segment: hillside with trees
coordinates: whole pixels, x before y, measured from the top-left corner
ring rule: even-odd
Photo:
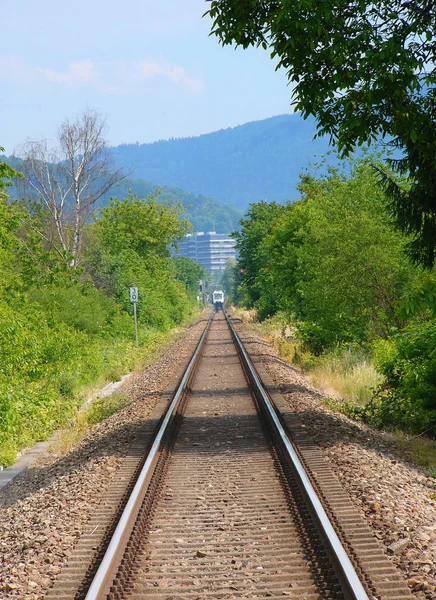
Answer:
[[[341,409],[378,426],[402,429],[410,433],[436,436],[436,336],[436,273],[413,264],[406,251],[410,238],[397,230],[392,217],[387,210],[389,200],[378,184],[373,158],[354,161],[323,176],[315,173],[304,177],[300,187],[302,199],[292,204],[283,205],[263,202],[251,205],[236,236],[239,259],[237,265],[229,268],[233,274],[232,284],[227,283],[227,290],[232,299],[241,305],[255,310],[260,321],[278,320],[281,328],[291,332],[289,347],[294,362],[308,370],[327,369],[326,385],[330,386],[339,373],[345,382],[361,377],[355,398],[345,391],[351,401],[340,405]],[[377,370],[369,384],[364,384],[362,372]],[[408,184],[398,179],[399,187]],[[229,272],[223,280],[229,281]]]
[[[314,161],[314,155],[321,156],[328,152],[328,137],[313,139],[316,129],[314,119],[305,120],[298,114],[279,116],[191,138],[175,139],[146,144],[124,144],[111,149],[117,166],[134,170],[132,176],[165,185],[178,187],[228,203],[240,210],[246,210],[249,203],[264,200],[281,202],[298,198],[297,186],[300,174],[309,163]],[[331,156],[328,161],[335,165],[335,159]]]
[[[158,194],[161,200],[175,205],[180,203],[184,210],[183,216],[191,223],[195,231],[215,231],[219,233],[229,233],[239,228],[239,222],[243,213],[232,206],[216,199],[186,191],[176,187],[156,185],[143,180],[126,179],[113,187],[110,194],[104,195],[99,202],[100,207],[107,205],[110,195],[122,198],[130,192],[142,198],[150,194]]]
[[[112,197],[124,198],[130,193],[142,198],[152,195],[157,195],[161,201],[168,202],[173,205],[182,204],[184,211],[184,216],[192,225],[194,231],[215,231],[219,233],[229,233],[238,229],[240,219],[243,213],[232,206],[216,199],[186,191],[177,187],[161,186],[139,179],[131,179],[127,177],[117,182],[97,199],[94,206],[95,210],[106,207]],[[0,156],[4,162],[19,171],[23,171],[23,161],[16,157]],[[23,193],[20,179],[17,185],[11,185],[8,190],[9,197],[14,200],[18,200]],[[35,190],[27,188],[25,194],[27,198],[37,199],[38,195]]]
[[[95,215],[97,187],[86,192],[86,182],[92,178],[95,166],[104,158],[104,139],[100,137],[95,147],[100,148],[88,165],[82,160],[89,130],[84,118],[72,123],[65,122],[62,131],[71,139],[84,124],[85,128],[77,138],[71,161],[65,166],[38,158],[32,166],[33,151],[41,150],[40,145],[30,149],[23,178],[31,188],[42,183],[39,196],[12,202],[8,195],[12,178],[18,175],[7,163],[0,162],[0,466],[11,464],[19,450],[47,437],[55,430],[74,419],[89,387],[116,380],[142,362],[166,337],[172,328],[184,323],[197,309],[197,282],[202,276],[202,267],[188,259],[182,261],[172,258],[171,248],[190,228],[190,224],[182,215],[180,206],[162,202],[152,193],[143,199],[131,194],[121,199],[114,198]],[[129,289],[132,285],[139,289],[138,314],[139,346],[135,346]],[[76,200],[72,205],[64,200],[82,176],[84,181],[73,193]],[[77,164],[83,164],[83,172],[74,170]],[[108,172],[109,181],[113,181],[114,172]]]

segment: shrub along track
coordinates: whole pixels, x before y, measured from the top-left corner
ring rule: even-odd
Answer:
[[[0,491],[0,600],[18,599],[23,600],[42,600],[53,583],[81,535],[88,531],[89,519],[98,512],[102,497],[106,498],[112,481],[118,474],[125,458],[131,455],[133,446],[148,426],[153,410],[164,394],[171,393],[172,381],[176,384],[179,378],[178,374],[195,347],[206,322],[203,318],[175,336],[144,371],[135,375],[124,388],[132,402],[115,414],[101,422],[66,455],[51,452],[42,456],[29,470],[21,474],[9,485]],[[104,521],[100,521],[95,536],[104,525]]]
[[[309,600],[353,598],[411,599],[407,587],[384,556],[382,551],[317,450],[296,423],[291,424],[297,456],[305,466],[312,485],[320,494],[321,502],[361,581],[354,584],[354,591],[343,585],[342,568],[337,565],[323,531],[303,493],[294,468],[290,468],[283,442],[276,444],[270,436],[270,426],[260,425],[259,414],[264,413],[258,398],[254,402],[229,331],[221,312],[213,322],[188,399],[183,399],[184,413],[173,418],[178,434],[171,435],[157,464],[159,473],[153,476],[130,541],[120,543],[126,551],[114,584],[102,585],[106,593],[87,591],[109,541],[109,535],[116,527],[115,508],[129,506],[125,489],[134,487],[133,473],[139,471],[141,444],[150,448],[154,429],[168,401],[162,400],[141,439],[137,441],[99,509],[89,523],[87,534],[79,541],[66,567],[47,597],[65,600],[85,598],[135,598],[168,599],[289,597]]]

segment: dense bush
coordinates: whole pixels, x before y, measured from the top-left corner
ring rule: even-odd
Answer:
[[[31,301],[39,305],[47,316],[51,318],[53,322],[61,322],[78,330],[90,334],[113,335],[125,331],[129,321],[127,314],[121,310],[119,305],[105,294],[91,285],[67,285],[63,287],[49,284],[38,288],[31,288],[28,295]]]
[[[189,227],[180,217],[180,209],[159,204],[154,197],[145,201],[132,197],[122,201],[114,200],[85,234],[86,246],[81,269],[72,269],[68,264],[68,259],[53,250],[48,242],[50,232],[43,233],[51,221],[40,211],[28,210],[23,203],[10,205],[4,195],[0,199],[0,366],[0,465],[12,463],[18,450],[47,436],[72,418],[83,400],[84,389],[97,383],[116,379],[133,368],[163,340],[170,329],[184,320],[196,306],[186,291],[184,283],[176,279],[176,267],[167,248]],[[139,287],[139,349],[134,346],[132,308],[129,299],[129,288],[133,285]]]
[[[425,432],[436,437],[436,320],[416,322],[409,324],[402,333],[391,340],[380,342],[376,345],[374,356],[376,366],[385,378],[385,382],[377,391],[373,399],[365,408],[362,414],[369,421],[379,426],[392,428],[397,427],[415,434]]]
[[[135,351],[131,333],[132,329],[131,318],[123,315],[119,307],[113,330],[107,323],[104,329],[97,331],[87,324],[85,330],[80,319],[73,321],[67,316],[69,323],[63,322],[65,309],[58,315],[56,310],[45,312],[43,307],[35,302],[13,307],[0,302],[0,344],[2,359],[0,370],[0,464],[13,460],[16,451],[38,439],[43,439],[72,416],[82,401],[81,390],[99,380],[117,378],[132,369],[143,353],[142,349]],[[97,315],[103,311],[104,306],[97,306],[96,311]],[[144,334],[143,339],[149,341],[150,336]]]
[[[405,252],[409,240],[393,226],[387,201],[378,183],[372,161],[363,157],[340,170],[331,170],[326,177],[304,176],[301,183],[302,200],[283,207],[262,203],[252,205],[236,238],[239,252],[238,269],[243,271],[239,300],[248,307],[255,307],[259,318],[263,320],[281,312],[296,330],[295,336],[301,347],[311,353],[314,366],[321,367],[326,360],[331,367],[334,352],[353,347],[353,355],[368,355],[375,346],[376,365],[385,380],[365,409],[356,409],[360,416],[380,426],[399,427],[408,431],[434,431],[436,408],[436,322],[432,316],[436,313],[436,276],[412,264]]]

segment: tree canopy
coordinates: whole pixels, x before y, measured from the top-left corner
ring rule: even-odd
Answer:
[[[331,169],[328,176],[307,175],[303,177],[300,188],[302,200],[283,206],[265,203],[253,204],[241,224],[241,231],[236,234],[236,247],[238,251],[238,268],[243,269],[241,298],[246,306],[256,308],[259,318],[264,319],[281,311],[299,323],[300,334],[311,350],[317,353],[338,343],[364,343],[375,338],[388,336],[403,325],[400,301],[411,282],[422,277],[422,270],[413,266],[404,254],[405,236],[394,229],[384,213],[384,195],[370,166],[373,159],[362,159],[349,165],[350,177],[341,170]]]
[[[277,68],[284,67],[293,86],[293,105],[306,117],[313,114],[317,120],[319,134],[328,134],[344,156],[353,150],[356,144],[368,143],[383,138],[402,152],[402,158],[393,161],[394,168],[410,177],[410,185],[406,188],[385,174],[380,174],[381,181],[389,195],[397,225],[412,236],[409,251],[415,260],[429,266],[434,265],[436,240],[436,164],[434,160],[434,142],[436,134],[435,71],[436,39],[435,35],[436,17],[433,4],[427,0],[380,0],[375,3],[364,0],[336,0],[291,2],[287,0],[252,0],[246,3],[235,0],[213,0],[208,13],[213,20],[213,31],[223,44],[235,44],[243,47],[258,46],[271,49],[271,57],[277,60]]]
[[[199,294],[199,282],[201,279],[206,277],[206,270],[197,262],[187,257],[181,256],[174,256],[174,261],[176,269],[176,279],[184,284],[187,292],[194,298]]]
[[[22,175],[14,169],[8,164],[5,162],[0,160],[0,191],[7,186],[11,185],[10,178],[20,176]],[[0,152],[4,151],[4,147],[0,147]]]

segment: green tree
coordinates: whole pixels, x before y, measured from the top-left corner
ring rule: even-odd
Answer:
[[[241,283],[243,274],[238,264],[238,262],[235,258],[231,258],[226,261],[224,270],[222,276],[221,285],[226,297],[226,302],[233,304],[239,304],[239,290]]]
[[[262,246],[258,253],[263,257],[256,278],[257,285],[261,291],[255,304],[260,320],[271,316],[280,310],[290,316],[300,313],[301,296],[298,291],[297,268],[298,263],[297,252],[302,243],[301,237],[309,217],[306,207],[307,199],[286,205],[282,213],[271,227],[269,233],[261,241]],[[321,184],[310,178],[306,178],[306,185],[308,181],[315,188]]]
[[[121,303],[127,311],[132,311],[127,288],[134,286],[139,288],[138,312],[140,322],[165,329],[182,320],[190,305],[186,293],[185,285],[176,279],[176,269],[168,248],[189,231],[190,224],[180,217],[182,209],[179,205],[175,206],[159,202],[157,196],[149,195],[146,200],[142,200],[131,194],[125,200],[111,199],[108,207],[104,208],[87,233],[87,242],[88,248],[85,258],[85,266],[96,286],[103,289]]]
[[[348,175],[335,169],[321,178],[308,175],[302,178],[300,189],[303,197],[301,201],[283,207],[260,236],[257,221],[252,223],[247,219],[241,231],[242,249],[254,262],[249,265],[254,276],[250,283],[251,300],[261,320],[281,310],[298,322],[300,335],[313,352],[318,353],[341,342],[367,343],[379,337],[386,337],[403,326],[404,320],[401,301],[414,281],[421,276],[421,271],[416,269],[404,253],[405,238],[386,217],[384,193],[379,186],[369,160],[362,159],[347,166]],[[254,204],[250,212],[258,217],[264,207],[257,211]]]
[[[385,215],[385,199],[371,167],[363,161],[357,164],[351,177],[347,179],[334,171],[322,184],[308,180],[302,186],[305,201],[306,224],[298,231],[298,245],[295,250],[296,266],[293,274],[299,297],[298,312],[305,324],[300,328],[318,351],[337,342],[346,341],[364,343],[371,339],[388,336],[403,325],[399,303],[408,281],[416,276],[416,272],[404,253],[405,238],[396,231]]]
[[[198,262],[183,256],[175,256],[174,261],[176,269],[176,279],[184,283],[187,291],[191,297],[196,297],[199,293],[199,281],[203,279],[205,274],[205,271]]]
[[[284,210],[284,207],[274,202],[268,203],[263,201],[256,204],[251,204],[246,216],[240,220],[241,230],[232,235],[236,240],[236,247],[239,254],[238,264],[243,274],[241,286],[241,295],[246,295],[247,299],[247,305],[250,307],[254,306],[260,295],[257,279],[258,273],[263,261],[262,250],[262,245],[261,243],[277,219]]]
[[[169,247],[191,230],[188,220],[180,218],[184,209],[180,204],[174,205],[159,200],[159,193],[149,194],[145,201],[130,193],[127,198],[120,200],[115,198],[111,199],[108,206],[100,211],[99,217],[95,220],[96,228],[99,232],[100,237],[108,251],[116,254],[127,248],[135,252],[140,256],[146,256],[151,252],[164,257],[170,257]]]
[[[20,177],[21,173],[18,172],[5,162],[0,160],[0,193],[4,192],[4,188],[11,185],[10,179],[14,177]],[[4,152],[4,148],[0,146],[0,152]]]
[[[413,0],[405,3],[399,0],[362,1],[310,0],[303,2],[280,2],[276,0],[241,2],[237,0],[213,0],[208,13],[213,20],[213,31],[224,45],[234,43],[243,47],[258,46],[271,49],[271,57],[277,60],[277,66],[286,69],[293,91],[294,107],[306,117],[312,114],[317,118],[319,134],[328,134],[345,156],[358,144],[369,143],[387,135],[392,144],[402,152],[402,158],[391,163],[402,173],[410,175],[410,185],[406,190],[393,178],[381,172],[380,177],[389,196],[397,225],[413,237],[408,249],[415,260],[429,266],[434,265],[436,241],[436,164],[434,160],[434,140],[436,136],[436,14],[429,0]]]

